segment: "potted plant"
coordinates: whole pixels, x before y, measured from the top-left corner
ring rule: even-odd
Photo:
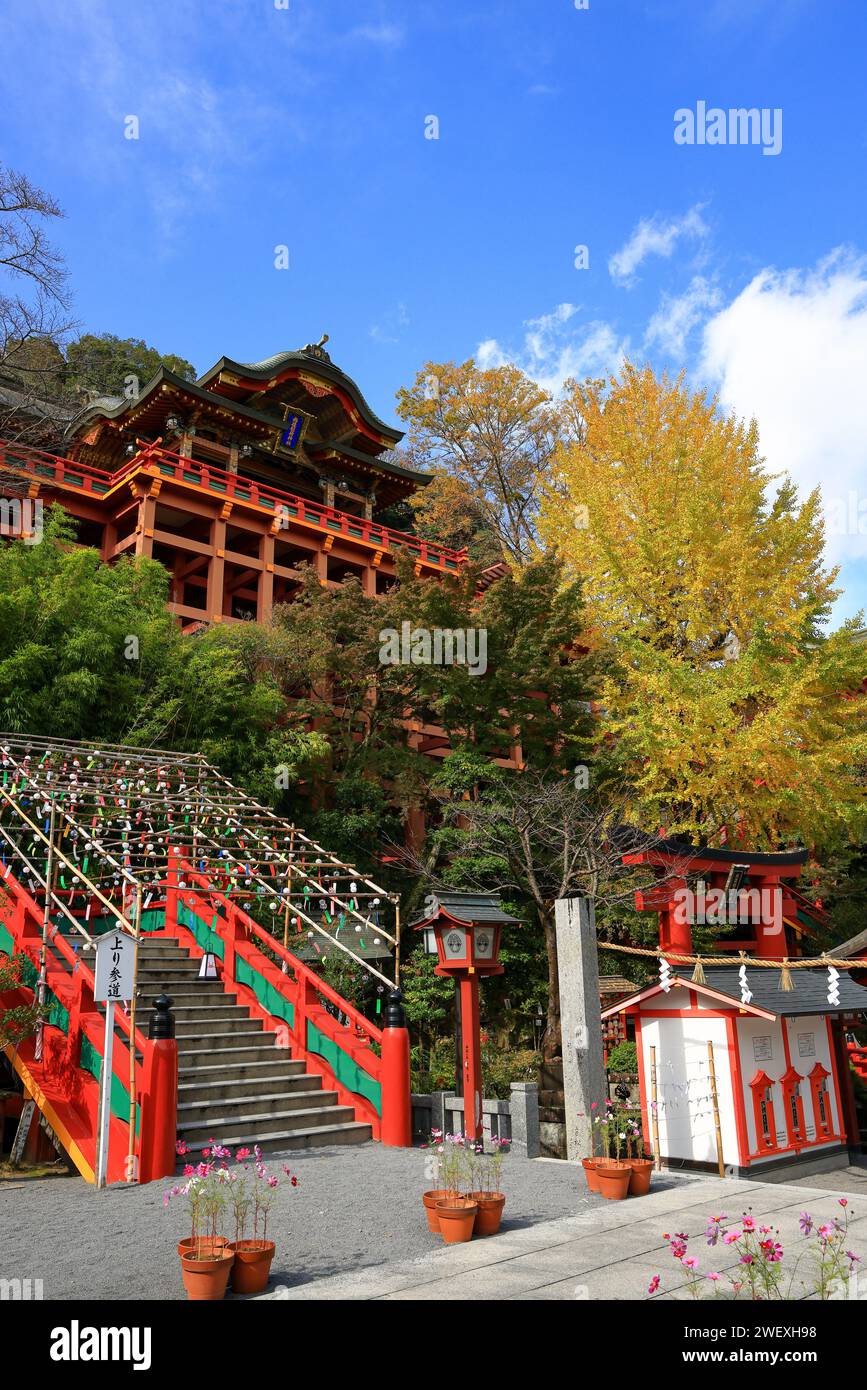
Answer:
[[[201,1162],[196,1168],[189,1170],[186,1183],[176,1185],[164,1195],[164,1206],[173,1197],[182,1196],[187,1200],[192,1234],[178,1245],[183,1282],[189,1299],[215,1301],[224,1298],[229,1273],[234,1257],[219,1229],[226,1204],[226,1188],[230,1180],[227,1169],[210,1162]]]
[[[240,1165],[234,1172],[228,1195],[235,1223],[235,1238],[230,1247],[234,1255],[231,1277],[233,1292],[250,1294],[262,1292],[266,1288],[275,1251],[275,1244],[267,1238],[268,1217],[280,1182],[277,1176],[268,1172],[260,1147],[256,1145],[252,1151],[253,1165],[243,1161],[252,1156],[248,1148],[238,1149],[235,1161]],[[284,1163],[283,1170],[292,1187],[298,1186],[298,1179]],[[248,1239],[245,1232],[252,1213],[252,1235]]]
[[[466,1187],[471,1185],[471,1171],[467,1146],[463,1136],[447,1135],[440,1161],[440,1178],[446,1190],[446,1196],[437,1201],[435,1208],[441,1233],[446,1243],[462,1243],[471,1240],[479,1203],[464,1194]]]
[[[633,1111],[626,1119],[626,1156],[631,1169],[629,1188],[629,1196],[645,1195],[649,1192],[654,1164],[653,1159],[645,1156],[644,1142],[639,1113]]]
[[[595,1170],[598,1192],[608,1200],[624,1200],[628,1193],[632,1166],[622,1158],[627,1133],[621,1126],[621,1119],[612,1102],[608,1099],[604,1115],[598,1116],[596,1121],[602,1141],[603,1155],[595,1161]]]
[[[431,1131],[428,1144],[421,1147],[429,1149],[431,1158],[430,1175],[435,1183],[442,1183],[442,1161],[444,1149],[443,1131],[435,1129]],[[445,1186],[436,1186],[423,1193],[423,1202],[430,1231],[434,1233],[440,1233],[440,1227],[436,1209],[437,1202],[449,1196]]]
[[[485,1152],[483,1144],[475,1145],[471,1159],[471,1169],[474,1189],[468,1193],[470,1199],[476,1201],[478,1208],[474,1225],[474,1234],[484,1236],[495,1234],[499,1230],[506,1197],[501,1190],[501,1175],[504,1156],[509,1147],[509,1141],[493,1137],[491,1152]]]
[[[598,1102],[592,1102],[590,1109],[590,1117],[591,1121],[590,1136],[591,1155],[581,1160],[586,1182],[589,1191],[595,1192],[599,1191],[596,1175],[596,1165],[597,1161],[596,1148],[597,1122],[599,1118],[596,1113],[598,1109]]]

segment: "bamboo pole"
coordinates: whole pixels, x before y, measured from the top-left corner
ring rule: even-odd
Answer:
[[[659,1141],[658,1106],[656,1051],[655,1045],[650,1047],[651,1107],[652,1117],[651,1116],[652,1134],[655,1166],[658,1171],[661,1166],[661,1159]]]
[[[291,892],[294,840],[294,822],[290,829],[290,846],[287,864],[286,885],[288,889],[284,915],[283,947],[288,951],[289,920],[291,901]],[[282,964],[282,973],[288,973],[288,963],[284,960]]]
[[[725,1172],[717,1087],[713,1046],[712,1041],[709,1039],[707,1044],[711,1091],[716,1137],[716,1142],[719,1176],[724,1178]]]
[[[42,932],[37,997],[40,1011],[44,1010],[46,991],[47,963],[47,944],[51,917],[50,913],[53,892],[55,821],[56,798],[52,793],[50,800],[50,810],[49,833],[46,863]],[[45,1020],[40,1012],[35,1043],[34,1060],[41,1063],[43,1057]]]
[[[137,1181],[138,1177],[135,1150],[136,1089],[135,1084],[136,1054],[135,1040],[137,976],[142,913],[142,886],[138,885],[136,893],[132,997],[130,1002],[129,1025],[129,1087],[130,1097],[129,1146],[126,1167],[126,1176],[128,1181]]]
[[[395,900],[395,961],[394,966],[395,980],[394,978],[395,989],[400,989],[400,967],[401,963],[400,946],[401,931],[400,922],[400,902],[399,898]]]

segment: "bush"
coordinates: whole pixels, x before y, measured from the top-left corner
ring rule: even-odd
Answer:
[[[637,1047],[634,1041],[620,1041],[609,1053],[606,1070],[610,1073],[638,1073]]]
[[[531,1049],[510,1049],[488,1040],[482,1043],[481,1054],[484,1097],[488,1099],[509,1099],[511,1081],[537,1081],[541,1055]],[[414,1093],[427,1094],[435,1090],[455,1090],[454,1039],[441,1037],[435,1041],[431,1048],[414,1047],[411,1052],[411,1087]]]

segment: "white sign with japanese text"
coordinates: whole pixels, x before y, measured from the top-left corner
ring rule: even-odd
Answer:
[[[123,1001],[132,999],[134,985],[135,940],[123,932],[110,932],[99,939],[96,948],[96,960],[94,998],[96,1002]]]

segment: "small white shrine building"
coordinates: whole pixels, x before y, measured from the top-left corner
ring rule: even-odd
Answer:
[[[643,1128],[646,1147],[670,1168],[717,1170],[721,1163],[731,1175],[751,1175],[789,1165],[826,1160],[818,1166],[832,1167],[860,1143],[846,1044],[846,1027],[862,1026],[867,1010],[867,990],[852,982],[844,972],[836,982],[836,1002],[829,1003],[828,972],[821,969],[791,970],[792,990],[781,990],[779,970],[748,969],[748,1002],[743,998],[738,965],[707,969],[705,984],[694,983],[687,974],[672,974],[667,992],[659,981],[603,1010],[602,1021],[617,1014],[631,1015],[635,1025]]]

